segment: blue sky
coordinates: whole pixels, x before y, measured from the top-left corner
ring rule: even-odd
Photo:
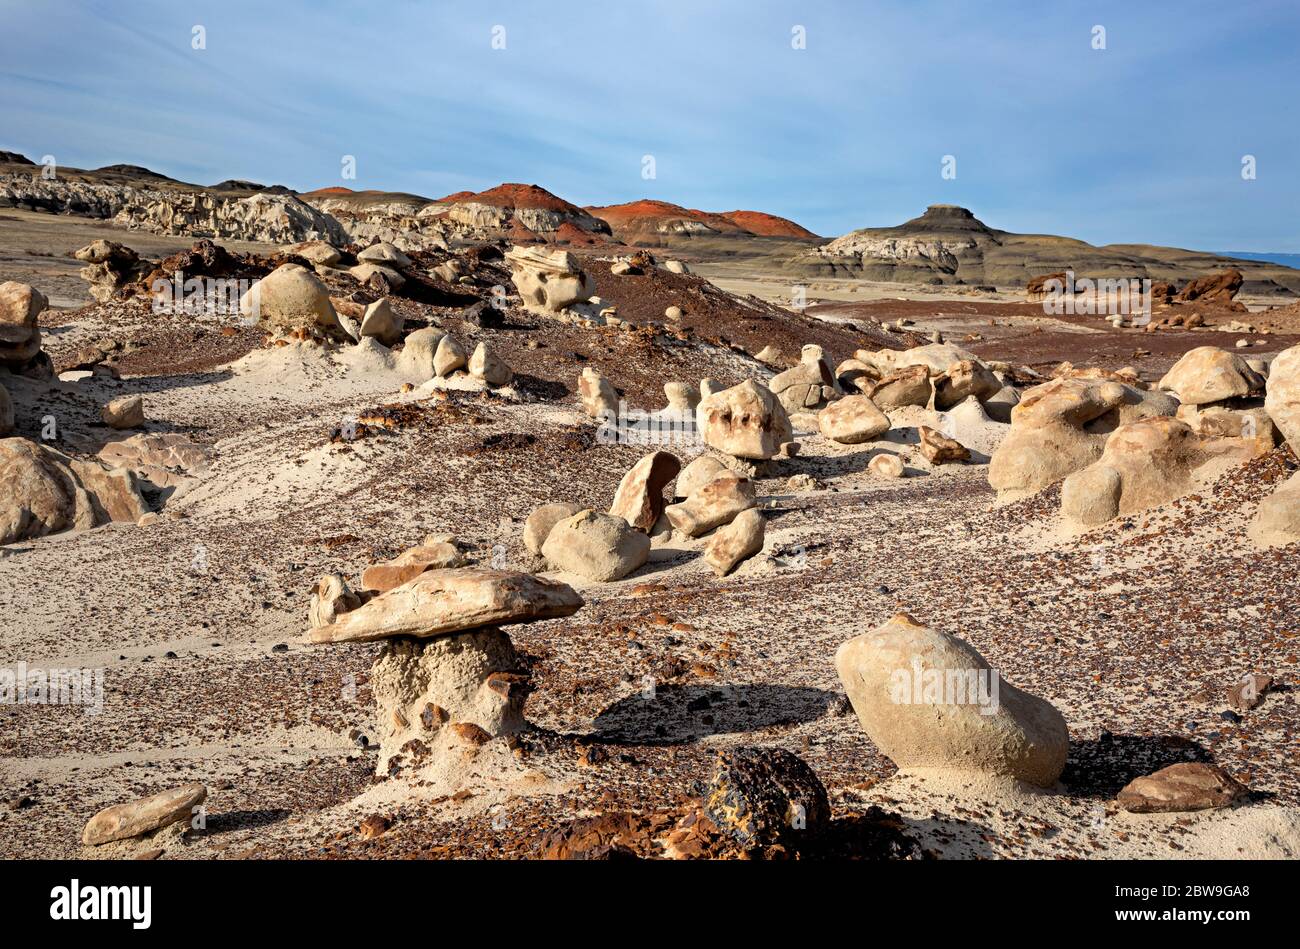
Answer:
[[[648,196],[709,210],[756,209],[788,216],[823,235],[899,222],[937,201],[964,204],[990,225],[1014,231],[1067,234],[1096,243],[1144,242],[1213,250],[1300,251],[1300,6],[1292,0],[1125,2],[872,2],[745,0],[317,2],[0,2],[0,146],[79,168],[127,161],[201,184],[241,177],[305,190],[335,184],[439,195],[511,181],[534,182],[578,204],[610,204]],[[343,155],[356,156],[356,181],[340,179]],[[1241,178],[1244,155],[1256,156],[1256,180]],[[944,155],[956,156],[956,179],[940,177]],[[206,29],[206,50],[190,48],[195,24]],[[656,178],[642,178],[642,156],[654,155]],[[1096,25],[1105,27],[1106,50],[1091,48]],[[793,27],[805,28],[806,49],[792,49]],[[504,27],[505,49],[491,48],[495,26]]]

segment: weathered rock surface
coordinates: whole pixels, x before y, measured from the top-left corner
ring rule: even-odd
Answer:
[[[923,406],[928,405],[934,390],[928,366],[914,365],[900,368],[882,377],[877,381],[868,385],[866,393],[881,410],[887,411],[908,406]]]
[[[531,311],[555,316],[575,304],[588,301],[595,292],[595,282],[580,268],[576,257],[567,251],[559,250],[549,253],[536,248],[514,247],[505,254],[512,271],[511,279],[521,294],[525,307]]]
[[[836,668],[863,727],[871,741],[902,770],[935,769],[1009,776],[1045,788],[1056,783],[1065,765],[1068,748],[1068,731],[1064,718],[1049,702],[1020,690],[1001,679],[978,652],[960,638],[926,627],[902,612],[877,629],[844,642],[835,655]]]
[[[647,563],[651,542],[647,534],[633,528],[621,517],[585,510],[554,525],[542,546],[542,554],[553,567],[598,582],[611,582],[622,578]]]
[[[320,643],[361,642],[403,636],[430,638],[486,626],[525,622],[571,615],[583,605],[583,599],[569,586],[516,572],[471,567],[425,571],[408,583],[373,598],[360,607],[339,616],[334,623],[311,631],[310,641]]]
[[[923,456],[933,465],[970,461],[971,451],[955,439],[948,436],[928,426],[922,425],[917,427],[920,438],[919,448]]]
[[[868,469],[877,476],[887,478],[900,478],[904,476],[905,466],[901,458],[895,454],[881,453],[872,457],[868,463]]]
[[[732,521],[739,513],[754,506],[756,502],[754,485],[750,479],[728,472],[718,475],[696,490],[685,501],[665,507],[665,514],[673,528],[695,538]]]
[[[1261,447],[1252,439],[1220,438],[1198,438],[1185,423],[1170,417],[1152,417],[1121,426],[1110,437],[1098,461],[1066,478],[1061,491],[1061,511],[1067,521],[1086,527],[1101,524],[1117,516],[1142,511],[1191,492],[1198,482],[1206,481],[1258,454]]]
[[[314,587],[309,606],[309,627],[313,629],[331,625],[341,615],[356,609],[365,602],[365,598],[353,591],[343,576],[337,572],[321,576]]]
[[[366,306],[359,325],[359,336],[373,338],[387,346],[392,346],[401,340],[404,326],[404,319],[392,309],[389,299],[384,297]]]
[[[656,451],[642,458],[622,478],[618,487],[609,514],[623,518],[633,528],[648,533],[662,513],[665,505],[664,490],[671,481],[676,478],[681,468],[680,460],[670,452]]]
[[[719,577],[726,575],[742,561],[759,552],[763,546],[766,520],[760,510],[750,508],[739,513],[731,523],[717,529],[710,538],[703,555],[704,559]]]
[[[889,430],[890,421],[871,399],[863,395],[850,395],[837,400],[819,412],[819,428],[823,436],[842,444],[857,444],[875,439]]]
[[[459,732],[474,742],[512,734],[524,728],[523,706],[528,690],[528,676],[507,632],[491,626],[429,640],[396,639],[387,643],[371,670],[371,688],[378,709],[379,755],[377,774],[388,774],[395,764],[419,764],[422,752]]]
[[[82,833],[82,844],[89,846],[96,846],[149,833],[174,823],[190,821],[196,809],[207,799],[207,787],[200,783],[192,783],[131,802],[112,806],[95,814],[85,826]]]
[[[742,747],[720,753],[713,773],[702,796],[702,810],[718,828],[748,848],[771,846],[817,833],[830,823],[831,811],[827,792],[815,773],[806,763],[792,753],[776,748]]]
[[[313,272],[297,264],[288,263],[282,265],[253,285],[240,301],[240,308],[243,315],[273,330],[284,331],[318,328],[328,330],[342,330],[330,299],[327,287]]]
[[[496,387],[507,385],[513,378],[513,372],[501,357],[485,342],[480,342],[467,362],[470,375],[482,381],[489,386]]]
[[[1174,392],[1182,403],[1202,405],[1249,394],[1264,388],[1265,379],[1252,369],[1242,357],[1215,347],[1206,346],[1193,349],[1184,354],[1157,384],[1159,389]]]
[[[1218,766],[1200,762],[1185,762],[1168,766],[1152,774],[1134,779],[1117,794],[1117,801],[1124,810],[1135,813],[1157,813],[1194,811],[1228,806],[1245,798],[1250,792]]]
[[[768,386],[788,414],[822,407],[836,397],[835,376],[822,358],[801,361],[798,365],[777,374],[769,381]]]
[[[608,379],[591,367],[585,367],[580,374],[578,385],[580,399],[585,413],[592,418],[609,418],[617,414],[619,406],[618,394]]]
[[[46,297],[38,290],[27,284],[14,281],[0,282],[0,365],[17,371],[41,354],[41,338],[37,322],[38,315],[49,306]]]
[[[116,429],[127,429],[140,427],[144,424],[145,419],[143,398],[139,395],[129,395],[115,398],[103,406],[101,414],[105,424]]]
[[[784,443],[791,440],[792,431],[787,413],[771,391],[750,380],[702,399],[697,409],[697,422],[706,444],[718,450],[736,457],[752,459],[768,459],[774,457]]]
[[[454,372],[465,368],[467,364],[467,358],[463,346],[453,335],[446,334],[440,340],[435,351],[433,363],[435,372],[438,377],[444,378],[449,376]]]
[[[464,563],[464,557],[453,544],[444,542],[423,545],[408,549],[392,560],[367,567],[361,576],[361,589],[381,593],[386,592],[405,583],[429,570],[459,567]]]
[[[720,474],[728,472],[728,468],[712,455],[700,455],[685,466],[677,477],[674,490],[674,499],[679,501],[686,499]]]
[[[1280,546],[1300,541],[1300,472],[1297,472],[1261,501],[1249,529],[1250,537],[1261,546]]]
[[[1300,455],[1300,344],[1282,352],[1272,362],[1268,376],[1265,408],[1284,438],[1296,453]]]
[[[55,450],[19,437],[0,439],[0,545],[71,529],[88,529],[113,521],[136,522],[149,511],[133,474],[123,469],[106,469],[96,462],[73,459]]]
[[[523,539],[526,549],[535,554],[540,555],[545,541],[556,523],[580,513],[584,508],[580,505],[561,502],[542,505],[532,511],[525,521]]]

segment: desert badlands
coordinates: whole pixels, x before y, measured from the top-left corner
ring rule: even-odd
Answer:
[[[995,232],[963,209],[935,206],[885,240],[865,231],[827,242],[767,214],[695,212],[662,202],[583,210],[536,186],[513,185],[431,201],[396,195],[196,187],[127,166],[48,178],[13,153],[0,184],[1,409],[0,853],[9,858],[871,858],[1086,857],[1294,858],[1300,851],[1295,684],[1300,647],[1294,557],[1300,537],[1300,273],[1244,260],[1177,261],[1090,248],[1136,283],[1121,308],[1073,270],[1080,243]],[[979,266],[1032,256],[1031,272],[969,272],[962,253],[979,243]]]

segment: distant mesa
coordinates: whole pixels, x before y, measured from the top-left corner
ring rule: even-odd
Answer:
[[[36,163],[19,153],[0,150],[0,164],[10,164],[33,165]]]

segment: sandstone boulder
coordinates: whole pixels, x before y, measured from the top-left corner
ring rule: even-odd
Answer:
[[[651,542],[647,534],[633,528],[621,517],[585,510],[554,525],[542,546],[542,554],[554,568],[598,582],[610,582],[621,579],[645,564],[648,558]]]
[[[919,447],[922,454],[931,464],[936,465],[969,461],[972,457],[969,449],[956,440],[928,426],[922,425],[917,427],[920,438]]]
[[[967,359],[955,362],[936,380],[935,397],[935,407],[942,410],[953,407],[968,397],[973,396],[981,402],[993,396],[1002,388],[1002,384],[989,368],[979,361]]]
[[[730,472],[719,474],[696,490],[685,501],[665,507],[665,514],[674,528],[692,537],[697,537],[730,522],[741,512],[755,506],[756,500],[753,482],[746,478]]]
[[[449,334],[445,334],[440,340],[435,351],[433,363],[436,376],[446,378],[456,371],[465,368],[467,363],[466,354],[463,347],[457,339]]]
[[[526,248],[515,246],[504,255],[511,268],[511,279],[520,292],[525,307],[532,312],[555,315],[576,304],[588,301],[595,292],[595,283],[580,267],[576,257],[567,251],[559,250],[549,253],[536,248]]]
[[[411,266],[412,262],[410,258],[393,244],[388,242],[379,242],[365,248],[356,255],[359,262],[373,264],[397,270]]]
[[[330,301],[328,289],[315,274],[300,265],[285,263],[254,284],[241,300],[240,309],[243,316],[271,329],[281,331],[311,328],[341,330],[337,315]]]
[[[525,547],[534,554],[541,555],[544,542],[557,522],[572,517],[585,509],[580,505],[559,502],[542,505],[532,511],[525,522],[523,536]]]
[[[1171,417],[1152,417],[1122,426],[1111,435],[1098,461],[1066,478],[1061,491],[1061,510],[1065,520],[1080,526],[1096,526],[1117,516],[1140,512],[1191,492],[1196,484],[1211,481],[1229,468],[1251,459],[1260,451],[1254,440],[1230,438],[1198,438],[1187,425]]]
[[[1202,405],[1230,398],[1245,396],[1264,388],[1265,379],[1253,370],[1241,356],[1215,347],[1206,346],[1193,349],[1184,354],[1157,384],[1159,389],[1174,392],[1182,403]]]
[[[581,402],[585,413],[592,418],[610,418],[617,415],[619,407],[618,395],[611,382],[592,367],[585,367],[579,377],[578,389]]]
[[[726,473],[728,469],[712,455],[700,455],[685,466],[675,480],[674,499],[680,501],[689,497],[720,474]]]
[[[642,458],[623,477],[618,487],[609,514],[622,518],[634,529],[648,533],[663,512],[664,506],[664,490],[677,476],[681,468],[680,460],[670,452],[656,451]]]
[[[191,821],[196,809],[207,799],[207,787],[200,783],[192,783],[135,801],[112,806],[95,814],[85,826],[82,833],[82,844],[89,846],[96,846],[149,833],[175,823]]]
[[[1117,794],[1117,801],[1123,810],[1135,813],[1161,813],[1194,811],[1228,806],[1244,799],[1250,792],[1218,766],[1201,762],[1185,762],[1168,766],[1152,774],[1134,779]]]
[[[791,440],[792,432],[788,415],[782,405],[769,389],[750,381],[714,394],[702,400],[697,409],[697,422],[706,444],[718,450],[736,457],[752,459],[768,459],[774,457],[784,443]]]
[[[875,439],[889,430],[890,421],[871,399],[863,395],[854,395],[842,398],[830,404],[819,413],[819,428],[822,435],[837,442],[845,444],[857,444]]]
[[[0,282],[0,365],[13,369],[20,369],[41,354],[41,338],[36,319],[48,306],[48,302],[41,292],[27,284],[14,281]]]
[[[1284,438],[1296,453],[1300,456],[1300,344],[1282,352],[1272,362],[1268,376],[1265,408]]]
[[[332,624],[310,631],[310,641],[318,643],[361,642],[403,636],[430,638],[486,626],[525,622],[571,615],[583,605],[583,599],[568,586],[517,572],[471,567],[425,571],[409,582],[377,596],[356,609],[340,615]]]
[[[1269,547],[1286,545],[1300,540],[1300,472],[1297,472],[1261,501],[1249,529],[1250,536],[1258,544]]]
[[[881,453],[872,457],[868,463],[868,469],[876,476],[886,478],[900,478],[904,476],[905,467],[901,458],[895,454]]]
[[[325,241],[317,240],[309,240],[285,246],[280,249],[280,254],[284,256],[296,256],[306,260],[310,263],[327,267],[332,267],[340,262],[342,256],[339,250]]]
[[[885,412],[908,406],[923,406],[928,405],[934,390],[928,367],[921,365],[915,365],[900,368],[882,377],[868,386],[867,393],[875,404]]]
[[[389,299],[384,297],[366,306],[359,325],[359,335],[376,339],[386,346],[392,346],[400,341],[405,320],[392,309]]]
[[[835,659],[837,671],[859,720],[871,741],[902,770],[931,769],[1009,776],[1045,788],[1055,784],[1065,765],[1068,748],[1068,730],[1063,716],[1048,702],[1007,684],[978,652],[960,638],[926,627],[902,612],[877,629],[849,640],[839,647]]]
[[[309,606],[309,627],[315,629],[333,624],[340,615],[356,609],[365,602],[365,598],[353,591],[342,574],[332,573],[320,577],[314,587]]]
[[[470,375],[481,380],[490,387],[497,387],[506,385],[513,380],[513,372],[501,357],[485,342],[479,342],[468,362],[468,370]]]
[[[717,529],[707,543],[703,557],[718,577],[725,576],[741,562],[759,552],[764,547],[765,519],[760,510],[750,508],[739,513],[731,523]]]
[[[806,360],[774,376],[768,383],[768,388],[777,397],[787,413],[791,413],[820,408],[836,397],[835,378],[822,358],[811,360]]]
[[[438,346],[446,334],[443,330],[435,327],[427,327],[415,331],[407,335],[397,359],[397,370],[411,381],[421,383],[433,378],[437,375],[435,360]]]
[[[144,405],[142,395],[130,395],[116,398],[104,405],[101,412],[103,422],[114,429],[128,429],[143,426],[145,422]]]
[[[60,531],[89,529],[113,521],[138,522],[149,510],[133,474],[123,469],[107,469],[95,462],[70,458],[55,450],[19,437],[0,439],[0,545],[37,537]]]
[[[463,554],[451,543],[442,542],[423,545],[408,549],[392,560],[367,567],[362,573],[361,588],[366,591],[382,593],[406,583],[428,570],[447,569],[462,566],[464,562]]]

